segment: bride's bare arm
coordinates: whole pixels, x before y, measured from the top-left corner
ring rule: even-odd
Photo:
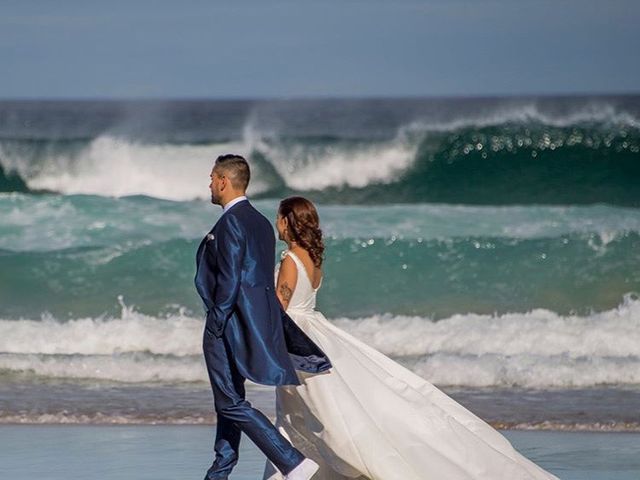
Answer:
[[[276,294],[284,310],[288,308],[291,297],[295,289],[297,282],[297,269],[294,261],[289,256],[285,256],[281,263],[276,286]]]

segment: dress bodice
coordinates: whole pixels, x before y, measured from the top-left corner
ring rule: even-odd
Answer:
[[[306,312],[313,311],[316,306],[316,295],[322,283],[322,279],[317,289],[313,288],[311,280],[303,263],[294,253],[289,250],[285,250],[282,254],[282,259],[288,256],[294,261],[297,271],[297,282],[287,308],[287,312]],[[279,263],[276,268],[276,283],[280,267]]]

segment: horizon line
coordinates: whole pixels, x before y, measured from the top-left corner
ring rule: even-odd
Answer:
[[[222,97],[210,96],[182,96],[178,95],[164,96],[76,96],[60,96],[48,97],[42,96],[0,97],[0,102],[129,102],[178,101],[190,102],[201,101],[232,102],[277,102],[300,101],[335,101],[410,100],[488,100],[511,99],[541,99],[598,97],[603,98],[640,96],[640,88],[636,91],[614,92],[595,92],[521,93],[495,94],[446,94],[440,95],[418,94],[396,95],[333,95],[253,96],[226,96]]]

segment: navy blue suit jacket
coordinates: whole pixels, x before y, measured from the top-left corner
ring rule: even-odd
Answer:
[[[224,338],[232,352],[232,358],[242,376],[257,383],[269,385],[299,385],[295,369],[316,373],[328,370],[331,365],[325,354],[304,333],[283,310],[275,294],[274,276],[275,262],[275,238],[271,223],[247,201],[241,201],[225,212],[199,246],[196,257],[196,271],[195,284],[207,311],[205,328],[209,334]]]

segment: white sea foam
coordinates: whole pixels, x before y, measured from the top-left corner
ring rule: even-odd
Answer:
[[[50,424],[85,425],[89,424],[100,425],[168,425],[216,424],[216,420],[213,414],[205,415],[164,415],[140,413],[136,411],[128,414],[106,413],[99,412],[93,413],[79,413],[63,411],[56,413],[34,413],[30,412],[12,413],[0,412],[0,424],[9,424],[13,425],[20,424]]]
[[[418,144],[400,136],[396,140],[385,143],[375,143],[352,148],[339,145],[314,148],[301,144],[286,148],[280,142],[270,143],[260,138],[260,134],[248,134],[244,142],[203,145],[142,144],[110,136],[97,137],[79,155],[52,154],[41,163],[35,165],[16,155],[2,154],[0,144],[0,157],[3,167],[11,171],[17,171],[25,180],[30,189],[49,190],[66,194],[90,194],[118,197],[133,195],[146,195],[158,198],[182,201],[208,197],[208,172],[215,157],[221,153],[233,152],[248,156],[253,152],[263,155],[288,187],[301,190],[321,190],[328,187],[362,187],[376,183],[387,183],[395,179],[396,174],[407,169],[413,162]],[[273,187],[264,181],[258,164],[255,169],[249,192],[255,194],[263,192]]]
[[[305,191],[310,190],[323,190],[329,187],[349,187],[360,188],[375,184],[386,184],[397,180],[397,175],[410,167],[414,162],[418,144],[400,135],[392,141],[355,147],[343,147],[331,145],[314,148],[301,144],[286,148],[280,144],[271,145],[263,141],[256,143],[255,148],[266,156],[289,188]]]
[[[640,385],[640,300],[628,294],[621,306],[611,310],[584,316],[562,316],[547,310],[491,316],[470,314],[458,315],[436,322],[425,318],[382,315],[359,319],[335,319],[336,324],[386,354],[401,361],[432,382],[439,385],[482,386],[516,385],[535,388],[589,386],[601,384]],[[38,320],[0,320],[0,369],[13,372],[27,372],[53,378],[86,378],[127,382],[206,382],[206,376],[201,356],[202,320],[182,314],[161,318],[144,315],[124,306],[120,318],[82,319],[60,322],[50,318]]]
[[[358,238],[409,239],[418,240],[481,237],[498,237],[514,239],[528,239],[555,238],[578,233],[587,240],[590,247],[595,250],[605,248],[610,243],[632,232],[640,232],[640,210],[602,205],[561,207],[532,205],[528,206],[482,206],[431,204],[418,205],[348,206],[320,206],[324,233],[333,238]]]
[[[461,356],[457,355],[436,354],[409,365],[416,373],[434,384],[471,387],[516,386],[531,388],[562,388],[589,387],[599,385],[640,385],[640,357],[599,357],[595,355],[575,358],[570,354],[563,355],[543,356],[524,354],[507,355],[503,354],[490,354]]]
[[[640,128],[640,119],[629,113],[617,109],[610,103],[594,100],[563,114],[553,114],[545,111],[534,101],[523,103],[519,101],[513,103],[502,104],[487,110],[444,121],[436,119],[426,119],[413,122],[405,127],[407,131],[425,131],[444,132],[473,127],[481,128],[512,123],[520,124],[537,123],[560,128],[583,124],[594,124],[624,126],[632,128]]]
[[[137,352],[180,357],[199,354],[201,345],[203,324],[202,319],[190,317],[182,314],[161,318],[145,315],[123,305],[120,318],[83,318],[60,322],[48,315],[39,320],[0,320],[0,352],[11,354],[80,355],[100,355],[105,356]]]
[[[208,197],[208,172],[215,157],[221,153],[242,150],[243,145],[233,144],[193,145],[147,145],[134,143],[108,136],[96,138],[81,154],[79,158],[56,157],[48,159],[41,171],[34,177],[28,179],[28,187],[36,189],[47,189],[68,194],[80,193],[116,196],[143,194],[159,198],[183,200]]]
[[[0,194],[0,228],[4,232],[0,237],[0,247],[16,251],[46,251],[80,247],[106,247],[120,249],[132,248],[144,243],[159,243],[178,238],[191,240],[197,239],[212,226],[221,210],[207,202],[175,202],[144,198],[115,199],[103,197],[79,197],[55,195],[12,194]]]
[[[599,254],[605,253],[610,244],[632,233],[640,233],[640,210],[602,205],[560,207],[554,206],[478,206],[435,204],[411,205],[319,205],[323,230],[327,238],[364,240],[379,239],[392,242],[396,240],[445,240],[455,238],[489,237],[515,239],[557,238],[570,235]],[[11,194],[0,194],[0,248],[18,251],[41,251],[88,246],[105,246],[123,251],[145,242],[159,243],[177,238],[191,240],[199,239],[217,218],[219,210],[204,202],[169,202],[146,199],[79,198],[55,195]],[[253,202],[269,219],[274,217],[277,203],[268,199]]]
[[[204,361],[201,356],[181,357],[164,356],[157,358],[142,354],[82,355],[66,355],[0,354],[0,370],[16,371],[29,373],[44,377],[54,378],[87,379],[133,383],[160,382],[182,383],[203,382],[207,380],[207,376]]]
[[[512,313],[500,315],[458,314],[436,322],[422,317],[380,315],[357,320],[337,319],[335,323],[387,354],[397,356],[419,356],[439,354],[462,356],[500,355],[506,356],[529,355],[544,358],[562,356],[573,359],[585,358],[598,358],[637,357],[640,362],[640,301],[634,295],[627,295],[621,305],[614,309],[585,316],[563,316],[545,309],[538,309],[525,313]]]

